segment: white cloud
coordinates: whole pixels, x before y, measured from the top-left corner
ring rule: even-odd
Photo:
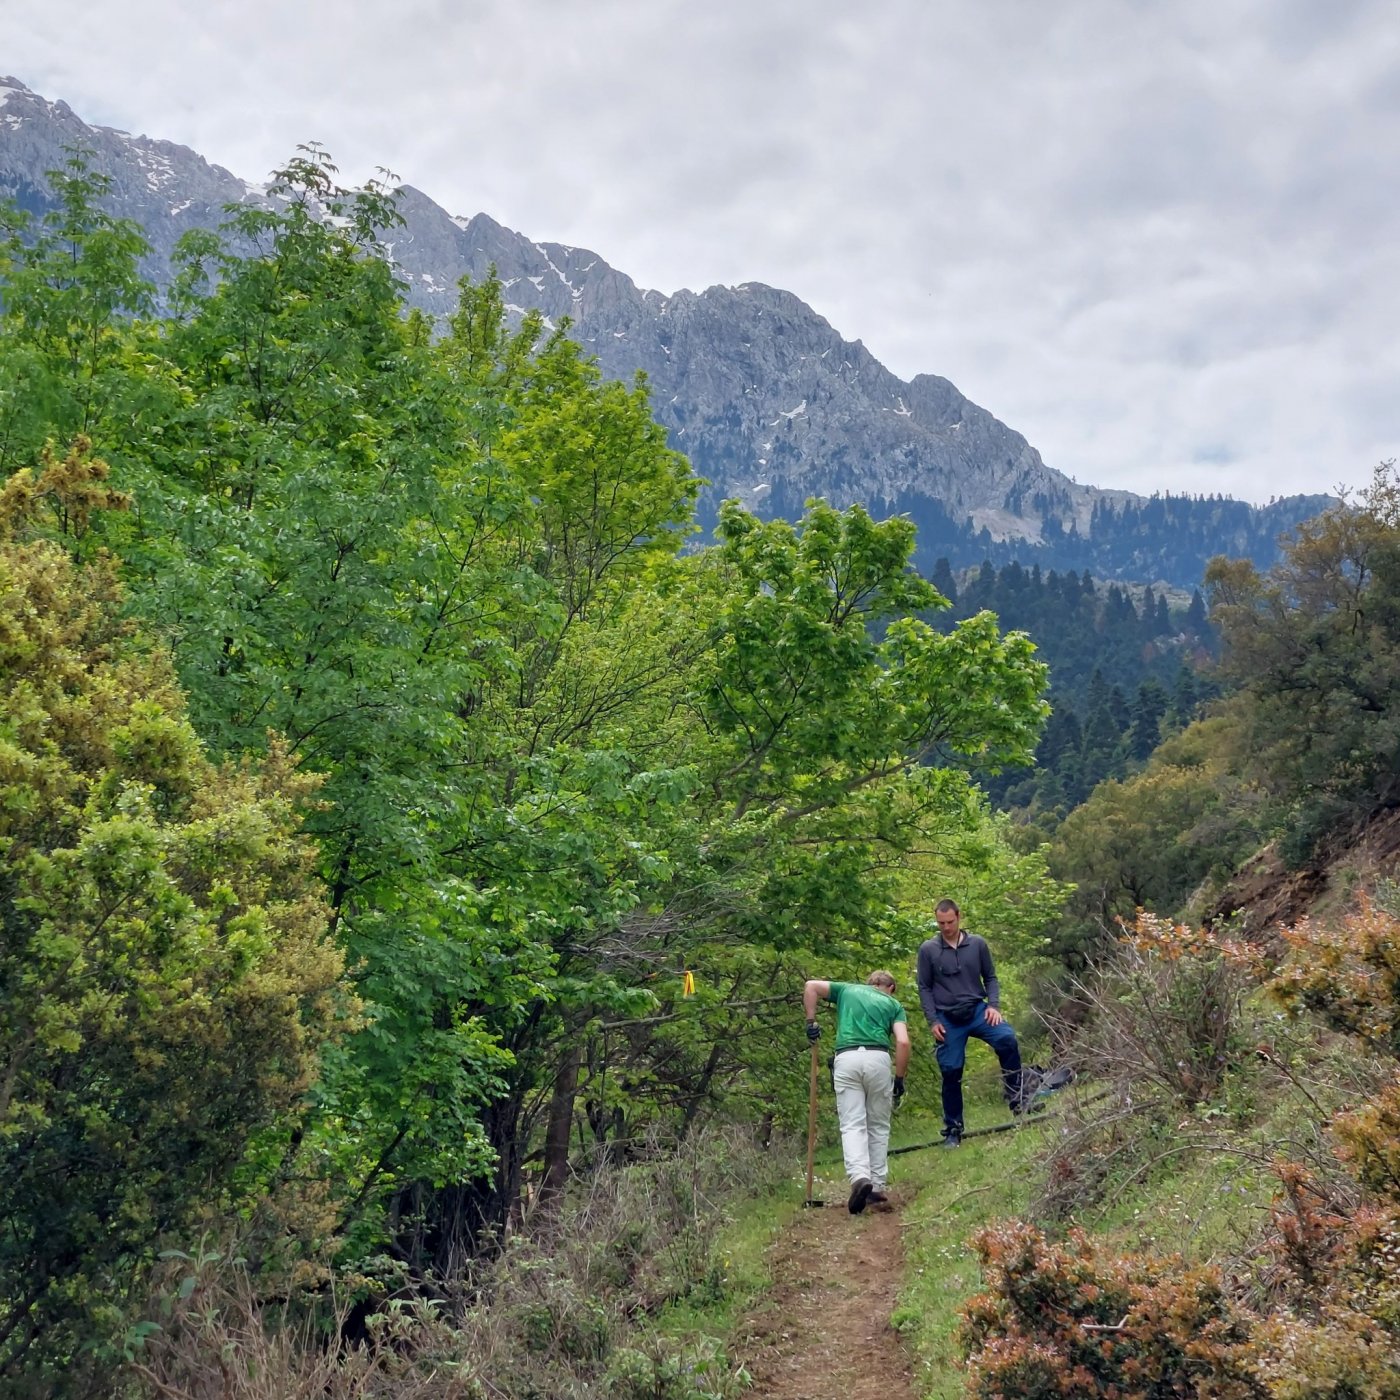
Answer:
[[[1051,463],[1085,481],[1145,490],[1223,490],[1254,499],[1365,479],[1374,460],[1400,453],[1399,357],[1387,314],[1400,283],[1391,156],[1400,144],[1400,13],[1384,0],[1062,0],[1038,7],[1019,0],[713,0],[473,1],[302,0],[187,5],[174,0],[8,0],[5,68],[88,119],[181,141],[247,178],[259,179],[304,140],[322,140],[354,179],[385,165],[457,214],[481,210],[533,237],[589,247],[644,285],[664,290],[761,280],[793,291],[900,374],[939,373],[1027,436]]]

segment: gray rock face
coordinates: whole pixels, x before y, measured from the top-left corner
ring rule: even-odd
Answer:
[[[65,164],[68,148],[79,147],[91,152],[91,166],[112,181],[110,212],[141,224],[153,248],[152,270],[165,271],[176,240],[190,228],[216,226],[226,204],[240,202],[255,193],[254,188],[183,146],[85,123],[62,101],[49,102],[12,77],[0,77],[0,193],[15,200],[21,207],[36,212],[46,207],[47,172]]]
[[[405,186],[399,202],[406,225],[387,234],[388,248],[406,283],[408,302],[440,318],[454,310],[460,277],[480,279],[495,266],[514,314],[536,307],[556,326],[565,318],[608,376],[627,379],[643,370],[650,381],[655,413],[709,485],[702,499],[702,519],[725,497],[736,496],[764,513],[795,513],[808,496],[824,496],[835,504],[863,503],[876,515],[898,507],[922,517],[926,507],[995,541],[1040,541],[1048,520],[1087,537],[1096,505],[1140,504],[1143,498],[1081,485],[1047,466],[1023,437],[933,374],[903,382],[791,293],[755,283],[665,294],[642,289],[590,250],[532,241],[485,216],[453,218],[420,191]],[[63,162],[65,145],[82,144],[113,185],[112,212],[140,223],[153,247],[151,273],[159,282],[176,239],[188,228],[215,226],[228,204],[262,197],[262,191],[178,145],[85,124],[62,102],[48,102],[12,78],[0,79],[0,190],[34,211],[44,205],[45,172]]]
[[[451,221],[419,191],[408,189],[400,202],[413,236],[396,240],[393,253],[409,282],[411,302],[439,315],[453,309],[456,279],[465,273],[479,280],[494,264],[512,309],[539,308],[553,325],[567,317],[606,375],[627,379],[642,369],[650,381],[656,414],[701,475],[711,482],[710,498],[739,497],[752,506],[820,494],[839,506],[861,501],[876,512],[911,493],[939,500],[948,514],[988,529],[993,539],[1039,539],[1042,515],[1051,513],[1086,530],[1095,501],[1109,494],[1073,482],[1047,466],[1025,439],[959,393],[949,381],[925,374],[905,384],[791,293],[756,283],[666,294],[642,290],[591,250],[531,241],[483,215]],[[1038,512],[1015,507],[1016,499],[1041,502]]]

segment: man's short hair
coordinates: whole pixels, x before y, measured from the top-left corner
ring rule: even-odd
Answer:
[[[897,984],[895,978],[888,970],[878,969],[871,972],[867,978],[867,985],[887,986],[893,989]]]
[[[959,906],[952,899],[942,899],[936,906],[935,913],[949,913],[960,914]]]

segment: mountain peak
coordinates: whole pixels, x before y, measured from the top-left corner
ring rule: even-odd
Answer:
[[[385,244],[403,277],[409,303],[440,319],[455,310],[462,276],[479,281],[495,266],[510,315],[538,310],[551,328],[566,320],[606,375],[630,382],[640,369],[649,378],[655,414],[707,484],[700,506],[702,523],[712,522],[719,499],[735,495],[764,513],[796,515],[811,495],[840,506],[861,502],[874,513],[907,512],[920,526],[920,563],[930,568],[937,553],[967,564],[995,550],[1027,550],[1051,566],[1092,567],[1096,574],[1197,581],[1203,561],[1151,535],[1145,498],[1079,484],[1046,464],[1025,438],[933,373],[902,381],[793,293],[758,281],[666,293],[643,289],[591,249],[529,238],[483,213],[453,218],[421,190],[404,186],[398,201],[407,226],[387,232]],[[50,103],[11,76],[0,81],[0,191],[36,213],[49,201],[46,175],[75,143],[88,148],[94,168],[111,181],[110,212],[139,222],[153,248],[148,273],[159,283],[167,276],[174,243],[189,228],[218,226],[229,207],[261,192],[181,145],[85,124],[62,102]],[[1233,537],[1217,531],[1201,548],[1232,552],[1315,511],[1317,498],[1300,498],[1260,511],[1238,503]],[[1132,552],[1105,555],[1093,538],[1135,511]]]

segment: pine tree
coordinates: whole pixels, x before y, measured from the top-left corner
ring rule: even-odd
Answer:
[[[941,555],[936,562],[930,579],[931,583],[950,604],[956,606],[958,599],[958,591],[948,558]]]
[[[1130,756],[1137,762],[1145,762],[1160,741],[1162,720],[1167,712],[1168,698],[1164,687],[1154,678],[1149,678],[1140,684],[1133,706],[1128,738]]]
[[[1185,615],[1186,630],[1192,635],[1202,639],[1206,636],[1208,625],[1208,616],[1200,588],[1195,588]]]

